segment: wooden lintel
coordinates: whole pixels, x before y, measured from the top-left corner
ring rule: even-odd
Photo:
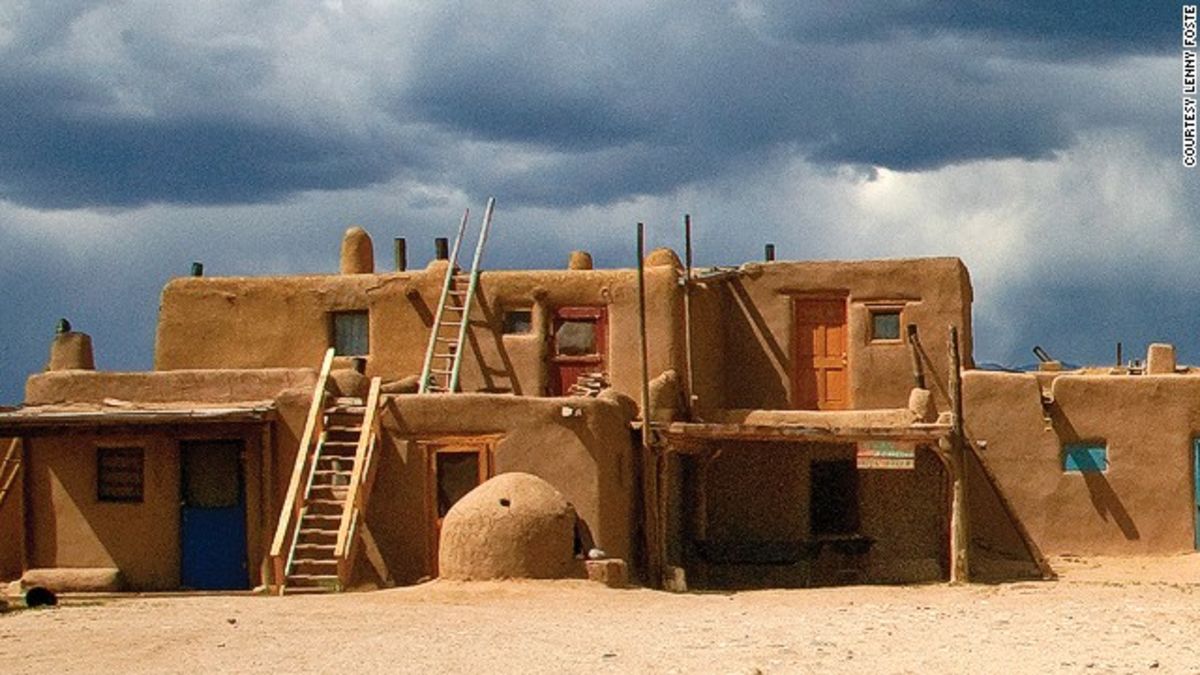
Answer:
[[[919,443],[935,443],[949,434],[951,430],[945,426],[903,427],[856,427],[826,428],[708,423],[673,423],[666,429],[666,440],[673,449],[679,448],[685,453],[690,441],[705,440],[789,441],[852,442],[858,441],[884,440]]]

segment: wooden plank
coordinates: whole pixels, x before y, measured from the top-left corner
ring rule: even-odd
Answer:
[[[298,521],[304,498],[301,492],[304,484],[310,456],[310,449],[315,439],[319,437],[323,420],[325,389],[332,366],[335,350],[331,348],[326,351],[315,387],[305,427],[300,442],[285,502],[280,512],[279,521],[271,547],[271,555],[275,562],[276,576],[274,580],[281,593],[285,582],[283,557],[287,555],[286,547],[292,530],[293,521]]]
[[[850,427],[822,428],[798,426],[782,426],[750,425],[727,423],[686,423],[676,422],[666,426],[665,433],[670,442],[685,444],[688,440],[721,439],[735,440],[832,441],[884,440],[921,443],[931,443],[950,435],[951,428],[944,425],[927,425],[907,427]]]
[[[358,528],[363,545],[364,553],[378,576],[385,586],[394,586],[394,580],[378,545],[364,519]]]
[[[355,457],[347,496],[341,519],[334,556],[340,560],[348,558],[353,513],[363,508],[361,486],[365,476],[363,470],[369,460],[369,453],[373,445],[372,441],[376,430],[376,420],[380,394],[381,378],[376,377],[371,380],[370,388],[365,407],[365,412],[355,453]]]
[[[965,459],[963,450],[964,434],[961,382],[961,361],[959,352],[957,327],[950,325],[949,330],[949,389],[952,411],[952,430],[950,436],[950,463],[952,475],[951,534],[951,583],[969,583],[969,532]]]

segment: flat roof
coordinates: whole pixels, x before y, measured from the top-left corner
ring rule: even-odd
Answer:
[[[151,425],[213,423],[260,423],[273,420],[277,411],[273,401],[252,401],[209,405],[193,403],[132,404],[36,406],[24,407],[9,411],[0,412],[0,435],[19,435],[21,431],[38,430],[60,427],[87,427],[121,425]]]

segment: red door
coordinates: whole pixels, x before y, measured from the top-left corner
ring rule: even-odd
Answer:
[[[563,307],[555,310],[549,348],[549,372],[548,393],[552,396],[565,396],[580,377],[589,374],[606,372],[607,336],[607,315],[605,307]]]
[[[794,319],[792,397],[794,408],[812,410],[842,410],[848,408],[846,302],[844,298],[822,298],[818,299],[798,298],[794,302]]]

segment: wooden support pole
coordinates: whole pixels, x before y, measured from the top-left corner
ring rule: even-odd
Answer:
[[[952,414],[952,427],[950,437],[950,462],[952,474],[951,535],[951,583],[965,583],[970,581],[969,566],[969,530],[967,501],[966,468],[964,448],[964,432],[962,398],[961,365],[957,327],[949,326],[949,389]]]
[[[696,399],[694,390],[693,349],[693,338],[691,314],[692,274],[693,261],[692,242],[692,226],[690,214],[685,214],[684,219],[685,251],[685,266],[683,306],[684,315],[685,361],[686,411],[688,420],[694,420],[694,406]]]
[[[643,500],[644,510],[644,523],[647,546],[647,575],[651,583],[656,586],[661,585],[662,573],[662,561],[659,490],[660,470],[658,457],[653,444],[651,424],[645,282],[645,226],[640,221],[637,225],[637,271],[639,310],[638,316],[639,324],[641,371],[641,414],[642,420],[641,433],[643,464],[646,472],[643,478],[645,487]]]
[[[920,348],[920,343],[918,333],[917,326],[913,324],[908,324],[906,329],[915,387],[921,389],[925,389],[926,385],[925,376],[921,359]]]

